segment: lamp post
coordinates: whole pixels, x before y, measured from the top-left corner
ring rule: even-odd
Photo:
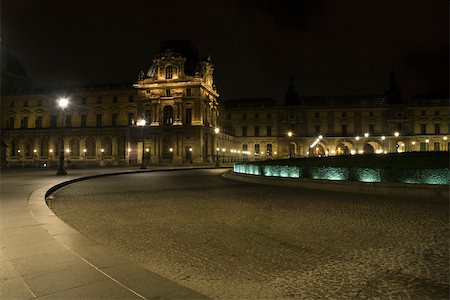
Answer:
[[[141,126],[142,142],[142,153],[140,169],[146,169],[145,160],[145,142],[144,129],[143,129],[146,124],[146,120],[144,119],[140,119],[137,123],[138,126]]]
[[[217,126],[214,130],[216,135],[216,153],[215,166],[219,166],[219,146],[218,135],[220,131],[220,130]]]
[[[222,158],[222,162],[225,163],[225,153],[226,149],[224,148],[222,148],[222,153],[223,157]]]
[[[412,146],[412,150],[414,153],[415,149],[415,146],[416,142],[414,141],[411,142]]]
[[[426,151],[429,151],[429,144],[430,140],[427,138],[425,139],[426,147]]]
[[[189,147],[189,153],[190,163],[192,164],[193,163],[192,158],[192,149],[193,151],[192,147]]]
[[[68,106],[69,102],[67,98],[62,98],[58,100],[58,104],[62,111],[62,124],[60,142],[59,164],[59,167],[56,175],[67,175],[67,173],[64,167],[64,116],[64,111]]]

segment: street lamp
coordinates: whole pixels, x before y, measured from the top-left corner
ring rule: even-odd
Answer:
[[[395,132],[394,135],[396,137],[398,137],[399,136],[399,132]]]
[[[385,136],[381,136],[381,138],[383,146],[383,152],[386,152],[385,147],[385,141],[386,137]]]
[[[140,169],[146,169],[145,160],[145,142],[144,131],[143,129],[146,124],[146,120],[144,119],[139,119],[137,123],[138,126],[141,126],[142,144],[142,153]]]
[[[193,151],[192,147],[189,147],[189,154],[190,162],[192,165],[193,160],[192,162],[192,149]]]
[[[226,149],[224,148],[222,148],[222,150],[223,154],[222,152],[223,157],[222,162],[225,163],[225,153]]]
[[[216,135],[216,159],[215,166],[219,166],[219,146],[218,135],[220,131],[220,130],[217,126],[214,130]]]
[[[68,107],[69,103],[68,99],[66,98],[60,98],[58,101],[58,106],[61,108],[62,112],[62,124],[60,142],[60,148],[59,167],[56,175],[67,175],[67,173],[64,167],[64,110]]]
[[[426,147],[426,151],[429,151],[429,144],[430,140],[427,138],[425,139]]]

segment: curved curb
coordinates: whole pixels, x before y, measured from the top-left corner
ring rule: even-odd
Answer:
[[[406,184],[394,183],[370,183],[360,182],[338,181],[325,180],[305,179],[277,178],[273,177],[266,177],[243,174],[239,174],[229,171],[222,175],[224,178],[252,183],[265,184],[288,187],[315,189],[340,192],[362,193],[380,195],[400,196],[421,197],[429,197],[448,200],[449,196],[449,186],[441,186],[417,185],[414,186]]]
[[[181,168],[159,169],[150,169],[138,170],[124,171],[118,172],[104,173],[92,175],[83,176],[68,180],[55,185],[49,188],[45,194],[44,198],[47,205],[51,208],[52,198],[49,198],[52,194],[61,188],[70,184],[86,180],[104,177],[120,175],[133,174],[141,173],[160,172],[178,171],[189,170],[193,170],[216,169],[230,169],[233,167],[222,166],[217,167],[197,167]]]
[[[57,242],[76,256],[82,261],[92,267],[92,271],[99,273],[134,295],[134,297],[142,299],[152,299],[157,298],[170,299],[174,298],[181,299],[208,299],[208,297],[161,276],[143,267],[137,263],[121,255],[117,255],[107,248],[90,239],[67,224],[57,217],[51,209],[50,195],[59,189],[73,183],[90,179],[109,176],[141,173],[210,169],[217,169],[217,167],[200,167],[198,168],[179,168],[155,170],[137,170],[116,172],[99,174],[76,177],[57,184],[49,184],[36,190],[29,196],[28,203],[28,208],[31,214],[50,236],[54,238]]]

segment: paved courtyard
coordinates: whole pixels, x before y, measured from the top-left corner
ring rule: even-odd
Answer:
[[[225,179],[220,176],[225,170],[194,170],[132,174],[99,178],[72,184],[58,191],[55,196],[54,211],[63,220],[87,236],[119,253],[131,258],[150,270],[210,297],[223,299],[232,298],[382,298],[447,299],[449,291],[449,205],[447,201],[438,200],[364,195],[249,184]]]

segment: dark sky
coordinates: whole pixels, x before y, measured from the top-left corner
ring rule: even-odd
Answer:
[[[198,47],[202,56],[211,54],[215,67],[216,85],[223,99],[242,97],[267,97],[282,98],[287,87],[289,73],[294,75],[299,95],[381,94],[386,90],[391,69],[396,72],[400,87],[405,95],[424,94],[448,94],[449,39],[448,1],[258,1],[106,1],[49,1],[1,0],[1,40],[8,44],[12,53],[21,60],[35,86],[122,82],[134,82],[140,70],[147,71],[162,39],[191,39]]]

